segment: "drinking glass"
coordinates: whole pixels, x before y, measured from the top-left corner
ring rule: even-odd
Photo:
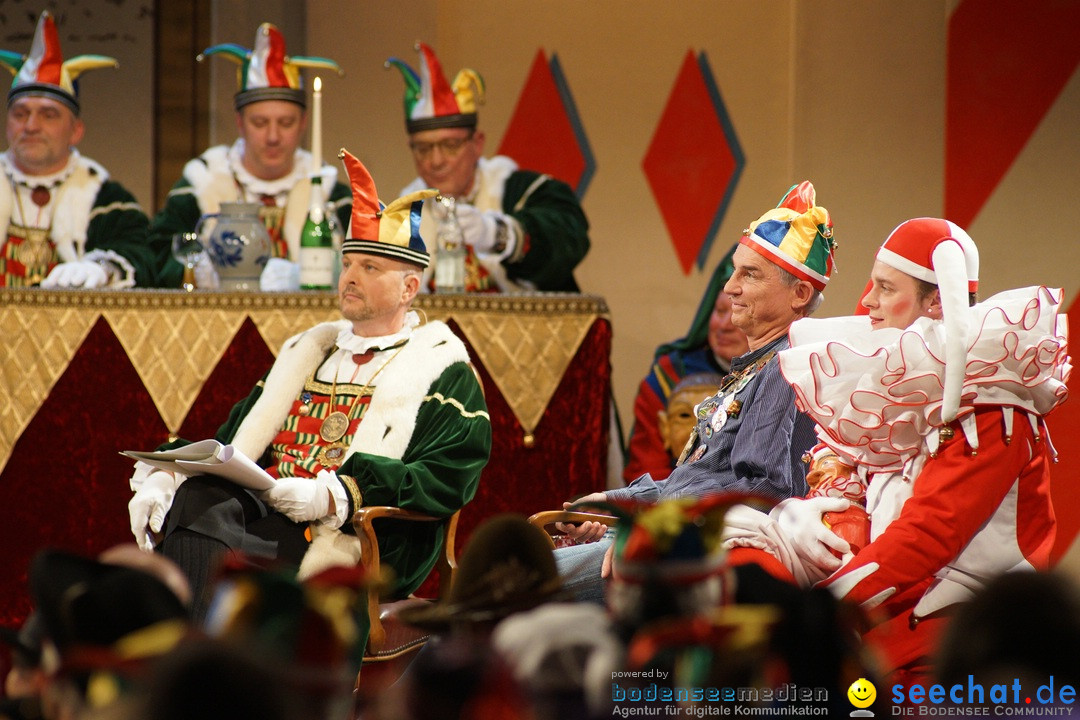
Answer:
[[[184,268],[182,285],[183,289],[190,292],[197,288],[194,269],[199,261],[207,257],[206,250],[200,241],[197,233],[191,232],[182,232],[172,235],[172,255]]]

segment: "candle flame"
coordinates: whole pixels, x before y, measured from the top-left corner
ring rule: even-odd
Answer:
[[[314,78],[313,87],[315,93],[321,92],[321,78],[317,76]]]

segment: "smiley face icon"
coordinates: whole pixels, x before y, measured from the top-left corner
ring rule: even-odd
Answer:
[[[873,704],[876,698],[876,688],[871,682],[864,678],[860,678],[852,683],[847,692],[848,699],[854,707],[862,709],[866,708]]]

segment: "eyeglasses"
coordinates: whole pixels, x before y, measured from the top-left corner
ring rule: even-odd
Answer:
[[[473,133],[464,137],[448,138],[434,142],[410,142],[409,146],[413,153],[417,159],[425,159],[430,157],[435,148],[439,149],[442,155],[449,157],[453,157],[460,153],[467,143],[473,139]]]

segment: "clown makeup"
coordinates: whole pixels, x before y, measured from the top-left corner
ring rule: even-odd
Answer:
[[[876,261],[871,272],[871,288],[862,299],[861,304],[867,309],[873,330],[888,327],[902,329],[907,327],[920,317],[941,318],[941,312],[939,294],[936,288],[926,293],[924,286],[915,278],[880,261]]]

